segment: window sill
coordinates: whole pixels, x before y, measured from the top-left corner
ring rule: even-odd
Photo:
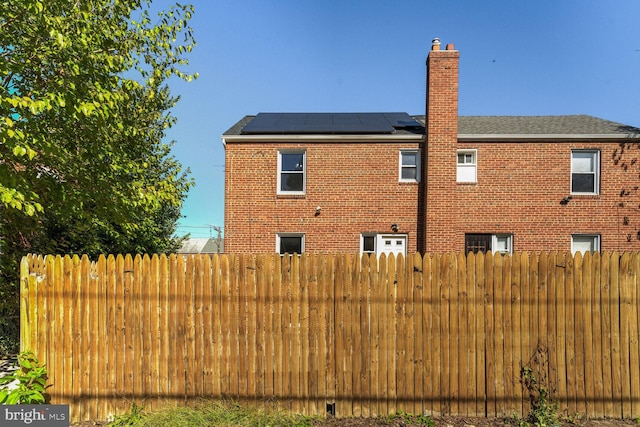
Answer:
[[[306,194],[278,194],[276,195],[277,199],[304,199],[306,198]]]
[[[456,182],[457,185],[470,186],[474,186],[478,184],[477,182]]]
[[[600,194],[570,194],[570,197],[573,199],[596,199],[600,198]]]

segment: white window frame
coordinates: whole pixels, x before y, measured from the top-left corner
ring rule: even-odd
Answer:
[[[571,235],[571,249],[572,255],[575,255],[578,250],[576,246],[576,240],[581,238],[582,242],[580,243],[587,243],[587,239],[592,241],[590,242],[593,246],[592,253],[596,252],[600,252],[601,240],[601,234],[580,234],[576,233]]]
[[[456,181],[459,183],[477,183],[477,163],[478,165],[477,149],[463,149],[457,150],[456,157],[456,166],[457,164],[456,173],[457,171]],[[466,155],[470,154],[472,157],[472,162],[468,163],[466,161]],[[459,161],[459,155],[465,155],[465,162],[461,163]]]
[[[514,253],[513,252],[513,234],[493,234],[492,236],[492,253],[510,254]],[[506,237],[506,245],[507,247],[505,251],[500,251],[493,249],[493,248],[497,248],[498,244],[498,239]]]
[[[306,194],[306,179],[307,175],[306,154],[306,149],[284,149],[278,151],[278,158],[277,165],[278,169],[277,180],[277,194],[284,195],[302,195]],[[302,174],[302,187],[303,187],[301,191],[285,191],[281,189],[282,179],[283,173],[298,173]],[[303,158],[302,171],[282,171],[282,158],[283,154],[302,154]]]
[[[571,152],[571,168],[570,191],[571,194],[581,195],[598,195],[600,188],[600,151],[596,149],[573,149]],[[594,188],[592,192],[574,192],[573,189],[574,161],[574,154],[591,154],[593,162],[593,171],[588,172],[594,174]],[[577,173],[586,173],[584,172],[574,172]]]
[[[399,152],[399,182],[406,182],[419,183],[421,175],[421,149],[400,149]],[[416,179],[411,179],[404,178],[402,173],[404,168],[410,168],[415,169],[416,173]],[[403,165],[403,154],[415,154],[415,165]]]
[[[403,256],[407,257],[408,245],[409,241],[408,234],[404,233],[361,233],[360,238],[360,254],[373,254],[377,256],[384,252],[384,240],[391,240],[395,239],[403,241]],[[372,252],[369,251],[365,252],[364,249],[364,237],[374,237],[374,251]]]
[[[375,233],[362,233],[360,239],[360,253],[363,254],[372,254],[377,255],[377,234]],[[365,246],[364,242],[366,237],[371,238],[373,238],[373,244],[374,246],[373,251],[365,251]]]
[[[502,254],[513,254],[513,247],[514,235],[511,233],[499,233],[495,234],[489,233],[465,233],[465,250],[467,247],[467,240],[469,235],[474,235],[483,236],[483,238],[490,238],[491,252],[495,254],[499,253]],[[499,239],[503,239],[506,238],[506,250],[497,250],[498,244]],[[479,249],[478,252],[482,252]]]
[[[275,251],[281,255],[285,254],[280,252],[281,240],[282,237],[299,237],[301,240],[301,250],[300,254],[305,252],[305,234],[303,233],[280,233],[276,234],[276,244]],[[292,255],[294,254],[289,254]]]

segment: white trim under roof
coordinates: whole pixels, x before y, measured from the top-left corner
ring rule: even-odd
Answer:
[[[378,134],[262,134],[258,135],[226,135],[221,138],[224,145],[228,142],[252,143],[255,142],[275,142],[279,143],[284,142],[393,142],[414,141],[418,142],[424,140],[424,134],[386,134],[382,135]]]
[[[618,133],[614,134],[458,134],[458,141],[507,141],[546,140],[554,142],[565,140],[578,140],[583,141],[606,140],[636,139],[640,139],[640,135],[631,133],[625,134]]]

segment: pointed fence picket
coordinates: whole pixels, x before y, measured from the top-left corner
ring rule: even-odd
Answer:
[[[266,255],[240,254],[205,256],[128,255],[102,256],[93,262],[85,256],[26,256],[21,263],[21,332],[23,349],[31,349],[48,368],[52,403],[70,403],[72,421],[103,419],[128,410],[133,401],[149,408],[181,404],[197,397],[228,398],[268,405],[278,402],[282,407],[306,414],[346,416],[376,416],[397,413],[496,416],[525,415],[530,410],[529,393],[521,379],[522,367],[532,368],[564,413],[598,417],[632,418],[640,416],[640,254],[633,253],[572,254],[553,252],[505,255],[456,253],[379,257],[345,254]]]

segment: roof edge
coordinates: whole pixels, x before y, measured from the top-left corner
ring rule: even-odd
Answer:
[[[640,135],[631,133],[625,134],[618,133],[616,134],[458,134],[458,141],[503,141],[548,140],[553,142],[567,140],[613,140],[640,139]]]
[[[260,142],[308,142],[381,142],[404,141],[420,141],[424,140],[424,134],[421,133],[417,134],[279,134],[223,135],[221,138],[224,146],[229,142],[247,143]]]

